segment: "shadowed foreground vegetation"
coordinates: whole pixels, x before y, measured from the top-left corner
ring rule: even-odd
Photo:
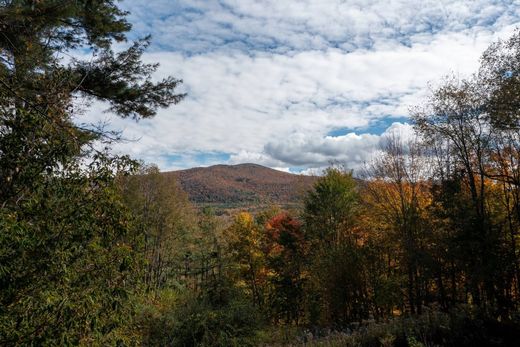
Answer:
[[[158,169],[111,153],[111,144],[120,138],[100,125],[82,124],[78,100],[103,102],[116,115],[137,119],[153,117],[157,109],[178,103],[185,95],[173,93],[180,81],[170,77],[157,82],[151,77],[157,66],[140,61],[149,39],[138,41],[115,53],[111,44],[125,41],[130,25],[113,1],[2,1],[0,4],[0,346],[236,346],[261,345],[352,346],[515,346],[520,339],[520,275],[519,252],[520,204],[520,31],[506,41],[493,44],[482,56],[480,69],[466,81],[447,77],[411,115],[418,136],[408,139],[394,132],[383,140],[378,157],[356,173],[333,166],[305,193],[302,203],[287,211],[275,205],[251,213],[238,212],[228,219],[215,216],[211,209],[195,209],[171,175],[162,175]],[[60,59],[68,52],[81,49],[95,54],[92,59]]]

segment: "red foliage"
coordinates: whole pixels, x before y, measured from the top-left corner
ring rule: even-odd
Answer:
[[[280,255],[289,251],[292,253],[300,253],[303,249],[305,242],[300,222],[292,217],[287,212],[283,212],[270,219],[266,225],[266,253],[272,256],[276,255]]]

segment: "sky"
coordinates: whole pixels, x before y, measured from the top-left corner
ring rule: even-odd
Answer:
[[[154,77],[158,79],[171,75],[184,81],[178,92],[186,92],[187,96],[181,103],[159,111],[153,119],[141,120],[121,119],[103,111],[107,105],[93,104],[85,116],[87,121],[109,123],[111,128],[120,130],[126,140],[115,145],[114,150],[157,165],[164,171],[219,164],[255,163],[286,171],[315,174],[334,161],[356,170],[375,155],[381,139],[389,133],[413,136],[408,110],[421,103],[444,76],[467,77],[478,68],[480,54],[495,40],[508,38],[520,22],[520,1],[474,0],[470,1],[348,0],[155,0],[124,0],[120,6],[130,12],[128,19],[133,25],[130,40],[152,34],[152,44],[143,58],[148,62],[159,62],[160,66]]]

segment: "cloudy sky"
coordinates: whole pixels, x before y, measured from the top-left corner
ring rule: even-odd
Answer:
[[[159,166],[163,171],[221,163],[230,164],[250,162],[295,172],[322,168],[334,159],[354,169],[370,158],[383,135],[394,130],[409,135],[408,109],[420,102],[428,92],[428,83],[436,85],[446,73],[466,77],[477,68],[480,54],[492,41],[509,36],[520,22],[520,1],[474,0],[470,1],[352,0],[126,0],[120,5],[130,12],[129,20],[133,23],[132,39],[151,34],[153,43],[145,57],[147,61],[161,63],[156,77],[172,75],[185,81],[180,90],[189,94],[179,105],[162,110],[152,120],[122,120],[102,112],[104,105],[93,105],[87,116],[92,121],[107,120],[114,129],[120,129],[128,141],[118,144],[115,149]]]

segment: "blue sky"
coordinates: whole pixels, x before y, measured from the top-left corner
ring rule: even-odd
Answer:
[[[284,170],[301,172],[320,170],[333,160],[357,169],[374,154],[382,136],[391,131],[410,137],[414,134],[408,123],[408,110],[426,97],[430,86],[435,86],[447,73],[464,78],[477,69],[480,54],[494,40],[509,37],[520,20],[520,1],[474,1],[341,0],[223,0],[219,1],[125,0],[120,5],[129,11],[133,29],[129,37],[136,38],[151,34],[153,43],[145,57],[148,61],[161,63],[156,78],[172,75],[185,81],[180,90],[188,93],[187,99],[177,105],[160,111],[154,119],[142,121],[122,120],[102,112],[104,105],[94,104],[86,116],[92,121],[108,120],[115,129],[120,129],[129,141],[118,144],[115,149],[168,170],[221,163],[230,164],[252,162]]]

